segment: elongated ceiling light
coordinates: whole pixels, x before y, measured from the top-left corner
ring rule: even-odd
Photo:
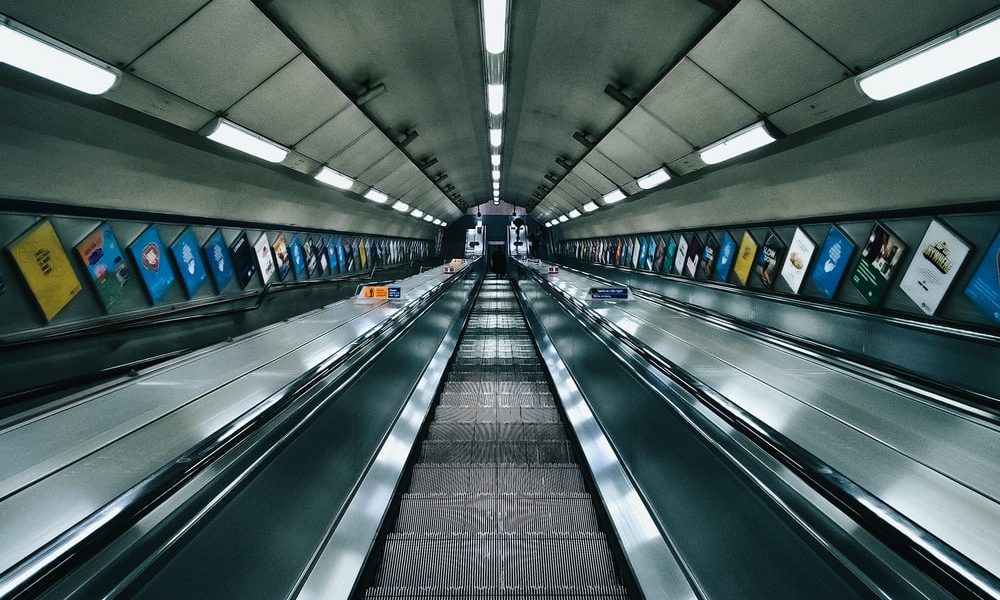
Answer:
[[[120,78],[120,71],[94,58],[79,52],[47,36],[0,15],[0,62],[91,95],[100,95],[112,89]]]
[[[501,155],[497,153],[495,153],[491,155],[491,165],[495,167],[499,167],[501,160]]]
[[[564,223],[568,221],[570,219],[565,215],[561,215],[557,218],[560,223]]]
[[[591,201],[590,201],[583,206],[583,210],[586,212],[592,212],[597,211],[599,207],[595,202]]]
[[[317,181],[336,188],[344,190],[350,189],[354,183],[354,179],[335,170],[326,166],[322,166],[318,172],[313,176]]]
[[[483,0],[482,6],[483,12],[483,21],[484,43],[486,51],[492,54],[499,54],[505,51],[507,22],[507,0]]]
[[[495,147],[499,147],[502,142],[502,130],[498,128],[491,128],[489,131],[489,136],[491,145]]]
[[[365,191],[364,197],[370,200],[379,204],[384,204],[388,200],[388,196],[380,191],[374,188],[370,188],[366,193]]]
[[[966,25],[857,76],[858,86],[864,94],[876,101],[887,99],[1000,57],[1000,11],[995,11],[989,15]]]
[[[410,207],[408,204],[401,201],[397,201],[393,204],[392,208],[397,211],[405,213],[409,211]]]
[[[426,214],[423,218],[424,221],[428,222],[432,222],[436,220],[436,218],[429,214]]]
[[[574,219],[582,215],[578,209],[573,209],[568,214],[569,219]]]
[[[414,217],[417,218],[421,218],[425,216],[424,212],[417,208],[413,208],[413,209],[410,214]]]
[[[670,175],[665,168],[660,168],[645,175],[639,178],[636,182],[641,189],[646,190],[654,188],[670,180]]]
[[[282,162],[288,155],[287,149],[262,136],[222,118],[215,118],[207,128],[206,138],[269,162],[276,163]]]
[[[499,180],[500,178],[500,171],[498,170],[493,170],[492,172],[492,176],[493,180]]]
[[[489,112],[494,115],[500,115],[503,111],[504,89],[503,84],[487,84],[487,104]]]
[[[620,189],[616,189],[602,196],[602,199],[605,204],[612,204],[622,200],[626,197],[625,193]]]
[[[554,225],[553,224],[550,220],[550,222],[546,222],[545,225],[546,228],[550,228]]]
[[[710,165],[718,164],[776,141],[775,137],[768,132],[763,122],[758,122],[723,139],[711,145],[699,153],[703,162]]]
[[[494,206],[498,206],[500,202],[499,197],[495,196],[492,201]]]

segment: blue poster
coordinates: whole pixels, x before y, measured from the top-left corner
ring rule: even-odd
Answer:
[[[645,238],[640,238],[640,247],[638,259],[638,264],[637,266],[640,270],[645,268],[647,249],[647,243]]]
[[[713,279],[722,282],[727,282],[732,266],[737,247],[737,245],[733,237],[727,232],[724,237],[719,249],[719,255],[715,272]]]
[[[292,241],[289,247],[292,265],[297,279],[301,281],[304,277],[305,265],[306,264],[300,239],[296,236]]]
[[[1000,323],[1000,233],[998,233],[966,288],[964,293],[983,313],[991,317],[995,322]]]
[[[189,229],[176,239],[171,248],[187,293],[189,297],[194,297],[204,283],[208,276],[201,256],[199,252],[196,238],[193,231]]]
[[[347,264],[347,260],[346,256],[345,247],[343,241],[339,241],[336,248],[337,254],[339,273],[345,273],[348,271]]]
[[[326,249],[330,268],[330,273],[334,275],[339,274],[339,264],[337,254],[337,245],[334,238],[329,238]]]
[[[831,226],[827,237],[819,254],[811,276],[812,281],[822,297],[829,299],[833,298],[848,267],[856,247],[847,236],[836,226]]]
[[[165,248],[156,226],[150,226],[134,240],[129,249],[153,304],[159,303],[169,290],[175,281],[175,277],[170,264],[165,255]]]
[[[217,289],[220,294],[233,278],[234,272],[230,256],[221,230],[217,230],[206,242],[203,247],[204,253],[207,260],[208,270],[211,274]]]
[[[117,303],[125,296],[127,285],[131,278],[124,254],[110,224],[104,223],[95,230],[76,246],[76,250],[82,261],[91,279],[106,310],[110,312]]]

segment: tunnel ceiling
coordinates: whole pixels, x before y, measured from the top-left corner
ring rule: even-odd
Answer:
[[[194,131],[219,114],[295,150],[285,166],[309,174],[324,163],[419,208],[451,221],[467,208],[492,199],[480,3],[476,0],[256,0],[171,0],[165,3],[136,0],[0,0],[0,12],[125,70],[131,75],[109,98]],[[837,2],[801,2],[794,0],[511,0],[505,70],[506,91],[501,198],[545,217],[578,209],[616,188],[637,193],[636,179],[666,164],[678,176],[703,168],[695,150],[764,118],[788,135],[864,104],[852,81],[855,74],[997,6],[980,0],[845,0]],[[382,84],[386,90],[364,102],[364,93]]]

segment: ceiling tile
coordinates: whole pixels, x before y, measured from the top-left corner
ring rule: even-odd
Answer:
[[[213,0],[210,4],[174,30],[134,63],[135,74],[210,110],[223,112],[296,56],[299,50],[248,0]]]
[[[573,171],[577,175],[600,194],[604,194],[616,188],[617,184],[601,173],[586,161],[582,161],[575,166]]]
[[[378,163],[380,169],[392,169],[377,179],[375,184],[378,188],[399,199],[414,186],[419,179],[427,180],[422,174],[400,151],[395,151]],[[375,171],[371,169],[372,173],[366,172],[362,174],[362,179],[367,180],[375,176]]]
[[[610,179],[619,186],[632,180],[632,176],[597,149],[595,149],[588,154],[585,161],[596,170]]]
[[[859,91],[854,78],[844,80],[837,84],[824,89],[770,116],[769,120],[785,134],[790,134],[859,108],[871,103],[870,99]]]
[[[317,160],[324,162],[341,152],[364,135],[374,130],[374,126],[371,122],[354,104],[348,106],[328,121],[309,134],[296,145],[297,150]]]
[[[653,170],[664,162],[668,162],[686,154],[693,149],[690,144],[653,115],[640,106],[627,115],[616,128],[646,150],[649,154],[658,159],[656,164],[644,165],[643,173]]]
[[[328,161],[331,167],[343,173],[357,177],[396,148],[380,131],[373,128],[368,132]]]
[[[112,90],[105,94],[104,98],[192,131],[197,131],[216,117],[214,113],[198,106],[172,93],[139,78],[126,73]]]
[[[632,179],[649,171],[649,166],[659,164],[661,160],[649,153],[646,149],[641,147],[619,130],[615,129],[608,133],[597,146],[598,150],[617,165],[630,174]]]
[[[388,176],[405,163],[409,162],[405,155],[397,149],[394,148],[385,155],[375,160],[365,169],[359,174],[358,179],[371,184],[382,189],[379,185]],[[388,192],[388,190],[384,189],[382,191]]]

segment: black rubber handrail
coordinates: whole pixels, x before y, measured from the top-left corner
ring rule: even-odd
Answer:
[[[546,289],[585,327],[589,324],[637,354],[677,384],[687,393],[794,473],[897,554],[907,559],[937,583],[960,597],[987,600],[1000,600],[1000,578],[973,561],[787,437],[629,334],[612,325],[585,303],[566,294],[529,267],[521,269]]]
[[[59,578],[91,557],[110,540],[121,534],[165,501],[168,497],[239,443],[260,430],[294,402],[352,358],[369,349],[420,313],[464,277],[454,276],[442,281],[370,331],[359,337],[247,411],[141,481],[0,575],[0,600],[13,600],[35,596]]]

